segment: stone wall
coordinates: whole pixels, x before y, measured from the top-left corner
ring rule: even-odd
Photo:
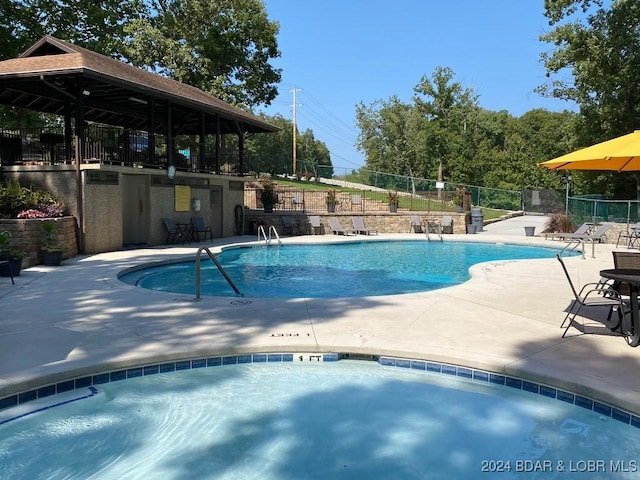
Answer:
[[[423,223],[427,221],[439,222],[444,215],[453,216],[453,233],[460,234],[466,233],[465,214],[452,213],[418,212],[404,212],[400,211],[396,213],[384,212],[368,212],[362,216],[367,227],[377,229],[379,233],[411,233],[411,215],[418,215]],[[311,233],[309,215],[319,215],[323,226],[324,233],[331,233],[328,224],[328,218],[336,218],[344,228],[352,228],[352,222],[351,217],[359,214],[352,212],[319,213],[311,212],[291,212],[283,213],[279,212],[269,213],[253,210],[247,210],[245,217],[245,234],[256,233],[254,226],[254,220],[263,220],[269,225],[275,226],[279,234],[283,234],[283,225],[281,217],[289,217],[297,227],[301,234]]]
[[[77,242],[77,223],[75,217],[59,217],[61,218],[37,219],[0,219],[0,231],[8,231],[13,235],[8,244],[9,247],[14,247],[19,248],[25,251],[27,255],[22,262],[22,268],[25,268],[42,263],[42,256],[40,250],[40,246],[45,233],[41,225],[45,220],[56,223],[57,240],[68,247],[63,256],[63,260],[78,255]]]

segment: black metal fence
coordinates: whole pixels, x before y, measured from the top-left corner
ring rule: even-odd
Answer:
[[[167,168],[167,139],[165,135],[153,134],[154,154],[150,154],[150,137],[147,132],[92,124],[85,126],[85,141],[84,148],[80,155],[84,163],[99,163],[148,168]],[[13,129],[0,129],[0,165],[6,166],[17,165],[50,165],[72,163],[75,158],[75,141],[73,137],[66,139],[63,126],[43,128]],[[174,139],[174,163],[178,170],[208,173],[238,175],[252,170],[253,161],[250,152],[245,152],[242,165],[236,148],[221,149],[216,156],[215,140],[209,137],[204,144],[204,160],[200,154],[200,146],[197,138],[177,135]]]

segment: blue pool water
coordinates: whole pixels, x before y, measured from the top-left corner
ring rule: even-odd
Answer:
[[[523,390],[422,371],[385,367],[373,362],[343,361],[328,363],[293,363],[228,365],[144,376],[97,386],[99,394],[0,425],[0,478],[5,479],[200,479],[267,480],[276,479],[400,479],[541,478],[637,478],[640,455],[640,429],[580,407]]]
[[[244,297],[314,298],[327,298],[389,295],[433,290],[462,283],[469,278],[468,267],[481,262],[525,259],[552,258],[558,250],[549,248],[502,244],[413,241],[374,241],[335,244],[263,246],[243,247],[224,250],[219,257],[220,262]],[[121,281],[144,288],[192,295],[195,291],[194,262],[158,266],[122,275]],[[213,296],[236,296],[234,292],[205,254],[202,265],[201,295]]]

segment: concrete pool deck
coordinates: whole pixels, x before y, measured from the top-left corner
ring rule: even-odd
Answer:
[[[160,247],[81,256],[65,261],[61,267],[36,266],[23,271],[13,287],[9,278],[0,278],[0,397],[78,376],[135,365],[203,356],[249,352],[333,352],[424,359],[473,367],[521,377],[575,391],[640,415],[640,349],[629,347],[623,338],[593,321],[588,323],[586,335],[572,327],[563,340],[560,325],[571,300],[571,290],[556,259],[490,262],[471,267],[472,279],[461,285],[436,291],[393,296],[329,299],[255,299],[207,297],[195,302],[194,296],[156,292],[129,286],[117,280],[118,272],[141,263],[193,256],[199,244],[182,246]],[[445,241],[473,241],[515,243],[561,247],[561,242],[525,236],[523,226],[535,226],[538,234],[547,217],[523,216],[487,225],[484,232],[474,235],[445,235]],[[578,256],[565,259],[575,284],[597,281],[600,269],[613,267],[612,244],[597,244],[594,259],[589,246],[584,259]],[[355,238],[324,235],[283,238],[287,242],[347,241]],[[215,240],[214,245],[254,242],[253,236]],[[382,239],[425,239],[423,234],[402,234],[371,237]]]

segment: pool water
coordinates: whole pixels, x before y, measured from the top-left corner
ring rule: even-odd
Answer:
[[[433,290],[463,283],[469,278],[468,268],[475,264],[488,261],[551,258],[557,253],[556,249],[521,245],[427,241],[374,241],[333,244],[238,247],[224,250],[218,259],[244,297],[311,298],[327,298],[390,295]],[[176,264],[158,266],[129,273],[120,277],[124,282],[144,288],[177,293],[193,294],[195,290],[194,261]],[[201,294],[212,296],[236,296],[234,292],[221,274],[205,255],[202,262]]]
[[[640,457],[640,430],[583,408],[513,388],[440,375],[382,366],[374,362],[341,361],[332,363],[251,364],[223,366],[152,375],[98,386],[99,395],[0,425],[0,478],[5,479],[244,479],[373,479],[566,478],[571,466],[586,479],[598,477],[585,461],[604,461],[599,478],[608,478],[617,469],[615,478],[637,478],[632,466]]]

